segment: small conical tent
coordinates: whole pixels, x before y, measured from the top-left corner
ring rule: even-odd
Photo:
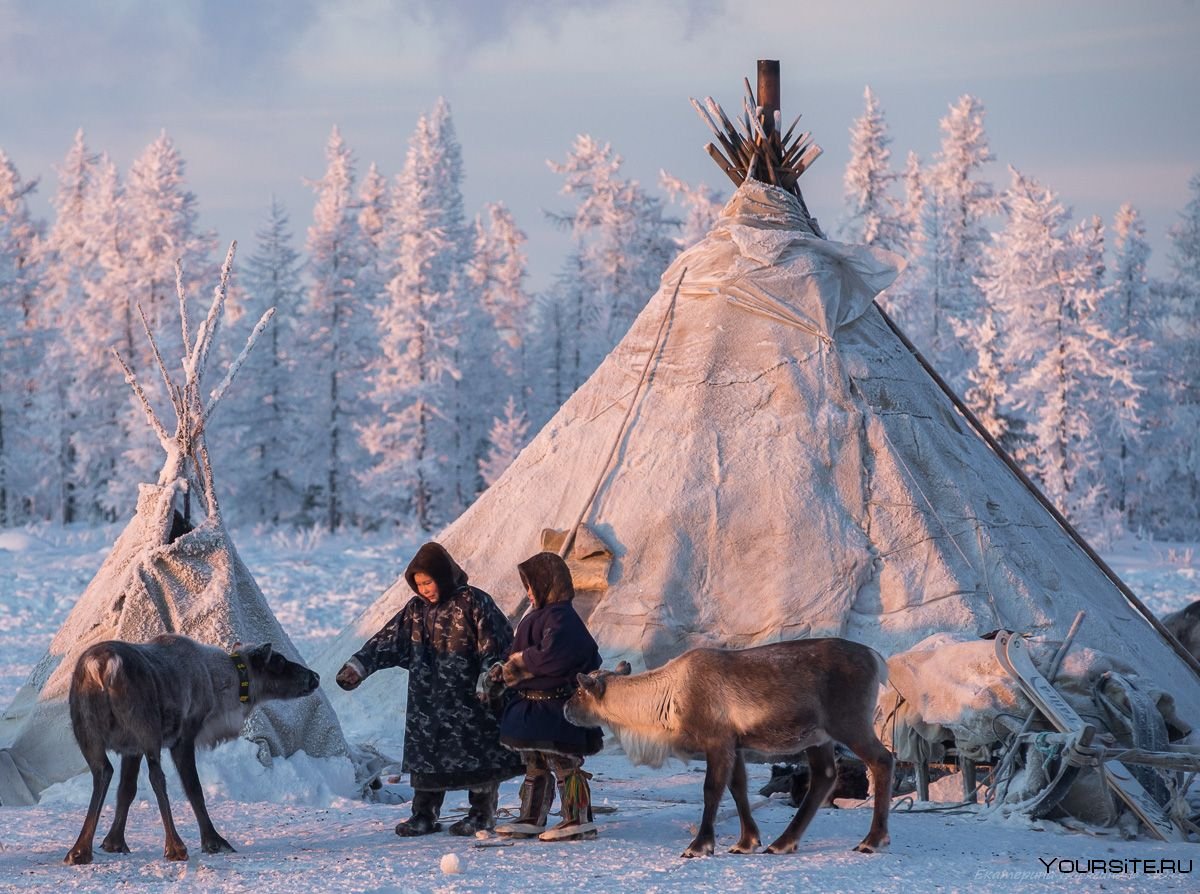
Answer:
[[[156,484],[141,484],[136,513],[8,709],[0,717],[0,802],[7,806],[35,803],[45,788],[87,770],[71,730],[67,699],[71,677],[78,655],[96,642],[113,639],[144,642],[162,633],[178,633],[228,650],[238,643],[269,642],[291,660],[302,658],[279,624],[254,579],[239,556],[220,516],[204,439],[205,428],[217,404],[273,312],[261,319],[242,352],[207,403],[202,400],[201,381],[222,314],[233,251],[232,246],[209,313],[191,342],[182,290],[184,385],[169,387],[178,422],[174,437],[167,434],[133,374],[118,356],[168,457]],[[302,750],[315,757],[350,755],[338,721],[321,689],[300,700],[264,704],[250,715],[242,735],[258,743],[262,762]],[[205,500],[206,517],[192,528],[179,512],[186,494],[198,490]],[[163,381],[172,382],[163,366]]]
[[[1079,610],[1088,612],[1077,639],[1080,648],[1105,653],[1175,697],[1179,725],[1200,725],[1200,689],[1190,668],[978,434],[904,343],[873,301],[896,276],[899,260],[885,252],[822,238],[790,181],[773,171],[781,186],[745,179],[706,238],[678,256],[626,336],[496,481],[437,538],[511,616],[519,612],[523,595],[515,567],[543,544],[543,528],[567,528],[586,505],[585,521],[614,554],[606,582],[581,603],[607,662],[627,658],[637,667],[652,667],[697,646],[741,647],[797,637],[842,635],[894,656],[939,633],[974,639],[999,627],[1061,641]],[[315,663],[323,675],[332,671],[411,597],[402,578],[346,629]],[[351,710],[394,708],[395,688],[368,680]],[[648,357],[653,358],[643,387],[638,380]],[[601,469],[601,485],[593,501],[588,496]]]

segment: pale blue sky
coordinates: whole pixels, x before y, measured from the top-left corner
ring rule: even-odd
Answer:
[[[108,151],[123,169],[165,127],[185,157],[204,225],[249,247],[273,192],[287,205],[300,239],[311,215],[311,194],[301,179],[321,176],[325,140],[335,122],[356,154],[361,172],[374,160],[388,176],[399,172],[416,118],[440,94],[449,100],[464,153],[468,213],[495,199],[508,203],[529,235],[535,286],[547,284],[565,249],[565,238],[543,220],[542,210],[566,207],[545,159],[561,159],[577,132],[612,142],[632,176],[652,185],[660,168],[728,190],[724,178],[700,149],[709,137],[686,99],[711,94],[729,108],[740,104],[741,78],[753,75],[756,58],[781,59],[784,117],[801,113],[826,153],[802,181],[812,211],[829,226],[841,212],[841,183],[851,120],[861,112],[863,85],[871,84],[887,113],[897,168],[910,148],[928,159],[939,145],[938,120],[956,97],[969,91],[983,100],[996,163],[990,175],[1003,188],[1010,163],[1057,190],[1078,215],[1099,213],[1109,222],[1122,201],[1131,201],[1145,214],[1156,255],[1152,268],[1164,270],[1165,232],[1186,200],[1188,178],[1200,168],[1200,7],[1195,0],[1128,2],[842,2],[834,4],[705,0],[659,2],[452,0],[401,3],[298,0],[189,2],[0,0],[0,144],[26,178],[42,177],[35,209],[45,214],[57,165],[81,125],[92,149]]]

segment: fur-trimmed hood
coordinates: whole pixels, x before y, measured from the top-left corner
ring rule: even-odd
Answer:
[[[518,564],[518,569],[522,582],[531,590],[534,609],[539,609],[549,604],[573,601],[575,594],[571,574],[564,560],[553,552],[541,552]]]
[[[404,572],[404,576],[413,593],[419,593],[414,579],[417,573],[425,573],[437,583],[439,591],[439,600],[447,597],[460,588],[467,585],[468,575],[455,561],[441,544],[430,541],[421,546]]]

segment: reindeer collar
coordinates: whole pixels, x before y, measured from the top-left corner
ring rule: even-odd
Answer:
[[[241,655],[239,651],[235,650],[230,655],[237,670],[239,681],[239,701],[242,703],[248,703],[250,699],[249,692],[250,687],[248,669],[244,659]]]

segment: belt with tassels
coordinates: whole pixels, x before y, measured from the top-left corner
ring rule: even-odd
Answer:
[[[567,685],[555,689],[545,690],[538,690],[526,689],[516,690],[517,694],[522,698],[533,701],[545,701],[566,698],[570,697],[575,691],[576,687]]]

